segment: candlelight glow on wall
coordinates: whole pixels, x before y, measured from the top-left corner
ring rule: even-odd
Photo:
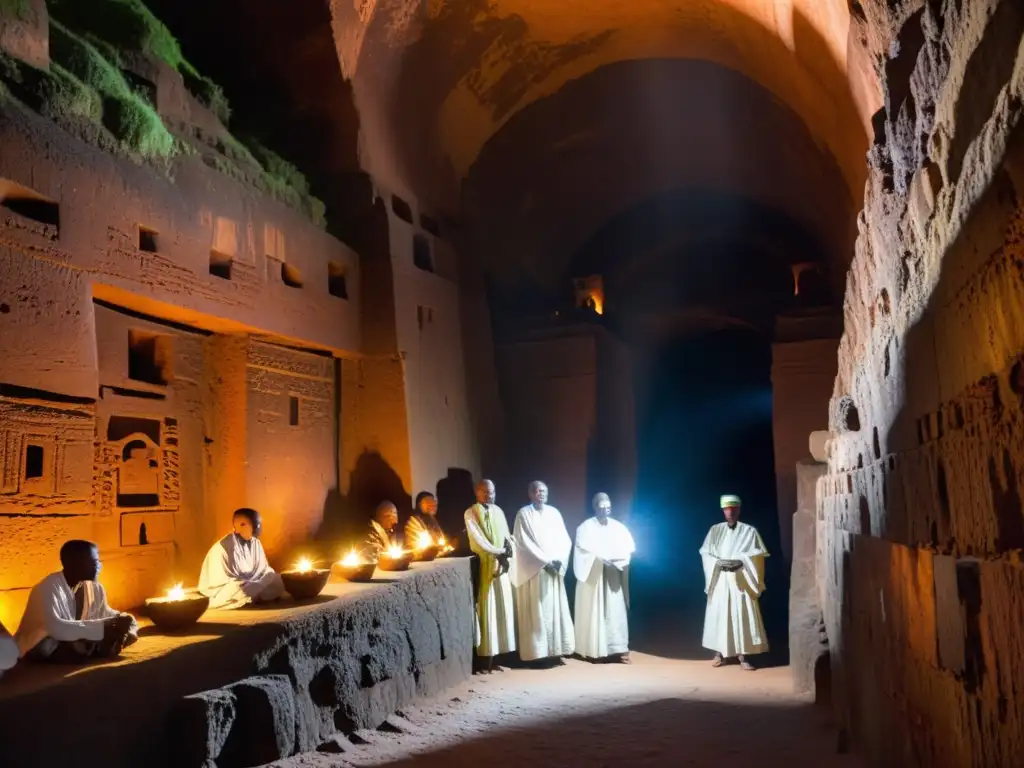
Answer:
[[[573,279],[576,299],[576,306],[581,309],[590,309],[599,315],[603,314],[605,300],[603,286],[603,278],[599,274],[586,277]]]

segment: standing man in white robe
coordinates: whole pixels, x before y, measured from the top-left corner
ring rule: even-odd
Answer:
[[[759,605],[759,598],[765,589],[764,566],[768,553],[755,527],[739,522],[741,502],[738,496],[726,495],[719,500],[726,521],[712,526],[700,550],[704,568],[707,603],[703,635],[703,646],[716,652],[712,666],[721,667],[726,660],[736,657],[744,670],[751,671],[755,668],[748,660],[748,656],[767,652],[769,648]]]
[[[556,508],[547,505],[548,489],[544,483],[535,480],[529,487],[530,504],[521,508],[516,515],[513,538],[515,553],[511,568],[511,577],[515,592],[519,653],[523,662],[567,656],[575,652],[575,635],[564,580],[572,547],[572,543],[560,513]]]
[[[480,561],[479,587],[476,601],[475,642],[477,656],[486,661],[483,671],[490,673],[495,656],[512,652],[516,650],[513,594],[509,573],[514,553],[512,541],[504,511],[495,504],[496,492],[492,481],[483,478],[475,487],[477,503],[467,509],[464,516],[469,545]]]
[[[97,545],[85,540],[69,540],[60,549],[62,570],[51,574],[32,588],[23,617],[15,636],[21,656],[33,661],[60,663],[80,663],[97,658],[112,658],[118,656],[123,648],[137,641],[138,626],[133,616],[114,610],[108,605],[104,588],[97,580],[102,567]]]
[[[233,531],[212,546],[203,563],[199,581],[198,591],[210,599],[210,609],[237,609],[254,602],[268,602],[281,598],[285,592],[282,579],[270,566],[259,538],[262,527],[260,516],[256,509],[240,508],[233,513]]]
[[[577,528],[573,558],[574,571],[577,581],[575,600],[575,631],[577,652],[585,658],[596,661],[606,660],[629,664],[628,604],[628,567],[636,546],[629,531],[621,522],[610,518],[612,506],[607,493],[599,493],[594,496],[592,504],[595,514]]]

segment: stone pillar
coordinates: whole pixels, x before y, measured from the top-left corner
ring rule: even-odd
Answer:
[[[837,338],[780,342],[773,345],[772,380],[773,402],[773,437],[776,473],[777,507],[780,520],[780,533],[783,555],[788,559],[792,556],[793,532],[790,525],[791,510],[797,506],[797,479],[794,468],[807,454],[808,434],[813,430],[820,429],[828,423],[828,408],[837,370]]]
[[[828,701],[829,691],[820,689],[819,684],[827,682],[828,644],[817,588],[817,481],[827,473],[828,465],[808,458],[796,463],[797,508],[792,517],[793,544],[790,589],[789,635],[790,663],[794,689],[798,693],[814,693],[816,701]]]

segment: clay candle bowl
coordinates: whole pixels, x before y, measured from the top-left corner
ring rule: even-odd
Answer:
[[[330,569],[316,569],[307,558],[302,558],[292,570],[282,572],[281,575],[286,591],[296,600],[310,599],[318,596],[323,590],[327,583],[331,573]]]
[[[147,614],[157,628],[165,632],[175,632],[189,627],[195,624],[208,608],[210,599],[196,592],[186,592],[180,585],[169,590],[166,596],[147,599],[145,605]]]
[[[381,570],[388,571],[403,571],[408,569],[413,557],[413,553],[405,551],[397,547],[393,547],[381,554],[377,565]]]
[[[363,561],[355,551],[353,551],[340,561],[334,564],[332,570],[336,572],[344,579],[351,582],[367,582],[371,581],[376,569],[376,563]]]
[[[413,560],[419,562],[428,562],[434,560],[441,548],[434,543],[431,537],[428,533],[424,532],[420,534],[416,547],[413,552]]]

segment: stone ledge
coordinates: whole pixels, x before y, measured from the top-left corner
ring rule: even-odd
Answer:
[[[73,765],[77,768],[148,768],[200,766],[222,768],[257,765],[300,751],[313,750],[336,734],[377,727],[397,709],[418,698],[430,696],[470,677],[474,626],[469,560],[461,559],[417,565],[411,572],[390,574],[384,584],[330,584],[317,603],[231,612],[209,611],[191,634],[173,637],[143,631],[140,641],[117,663],[76,668],[19,666],[0,683],[0,766]],[[54,722],[61,723],[58,739],[50,733]]]

